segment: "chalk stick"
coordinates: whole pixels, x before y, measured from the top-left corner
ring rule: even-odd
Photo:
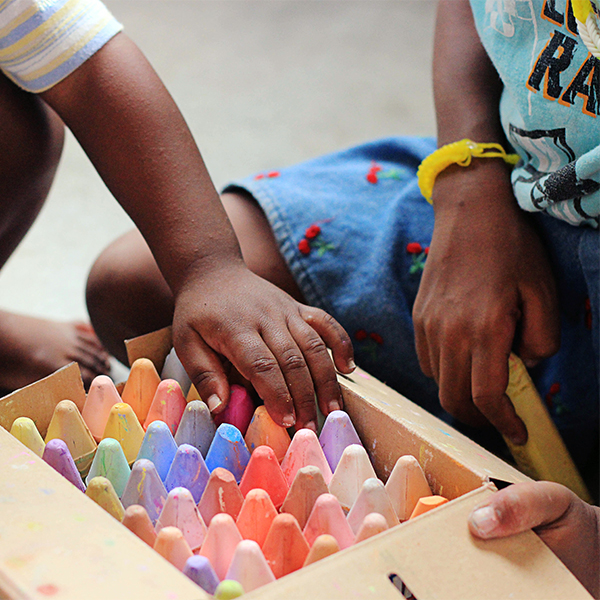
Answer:
[[[295,518],[291,514],[283,513],[276,516],[273,522],[263,546],[263,553],[274,575],[278,579],[301,568],[309,552],[309,546]]]
[[[346,447],[352,444],[363,445],[347,413],[341,410],[333,410],[327,417],[322,428],[319,436],[319,440],[332,471],[334,472]]]
[[[298,470],[303,467],[311,465],[318,467],[320,469],[326,484],[328,485],[332,477],[332,473],[329,465],[321,447],[317,436],[311,429],[301,429],[295,433],[281,465],[284,475],[289,485],[291,485]]]
[[[433,495],[431,496],[423,497],[419,499],[410,517],[410,520],[414,518],[438,507],[448,502],[448,499],[438,495]]]
[[[262,547],[272,523],[272,522],[277,515],[277,511],[269,495],[264,489],[257,488],[251,490],[247,493],[236,521],[236,524],[243,538],[255,541]]]
[[[122,496],[121,500],[125,508],[135,504],[143,506],[147,511],[152,523],[156,522],[166,500],[167,492],[162,481],[159,476],[153,463],[146,459],[140,459],[134,463],[130,476]]]
[[[240,490],[245,497],[250,490],[257,488],[262,488],[267,492],[276,508],[279,509],[285,500],[289,487],[273,449],[268,446],[260,446],[253,451],[240,483]]]
[[[235,426],[243,435],[245,435],[255,410],[255,405],[247,389],[241,385],[233,384],[230,389],[230,396],[229,401],[225,409],[220,413],[213,417],[217,426],[223,423],[228,423]]]
[[[173,379],[178,382],[184,395],[187,395],[191,385],[191,381],[174,348],[172,348],[165,360],[160,376],[162,380]]]
[[[145,542],[151,547],[153,547],[156,540],[156,532],[154,527],[146,510],[143,506],[134,504],[125,508],[122,524],[128,528],[133,533]]]
[[[220,582],[209,560],[205,556],[194,555],[187,560],[183,570],[183,573],[209,594],[213,595],[217,587]]]
[[[169,492],[166,500],[155,526],[157,533],[165,527],[172,526],[177,527],[183,534],[191,549],[194,553],[199,550],[206,536],[207,528],[197,508],[196,504],[192,495],[188,489],[181,487],[176,487]]]
[[[398,518],[402,521],[408,520],[414,509],[420,497],[430,496],[432,493],[422,468],[416,458],[410,455],[405,455],[398,458],[386,483],[386,489]]]
[[[106,477],[112,484],[118,497],[121,497],[123,493],[131,472],[130,468],[121,446],[118,441],[112,438],[107,438],[100,441],[86,480],[89,486],[90,480],[97,476]]]
[[[184,411],[186,407],[186,401],[180,386],[176,380],[172,379],[167,379],[160,382],[157,388],[143,425],[146,430],[152,422],[159,420],[167,424],[172,434],[175,434],[180,423]]]
[[[254,540],[243,540],[237,545],[226,576],[226,580],[234,580],[239,582],[242,586],[245,592],[249,592],[262,586],[275,581],[275,577],[264,556],[259,545]]]
[[[353,444],[346,447],[344,450],[329,484],[329,491],[337,497],[345,513],[349,511],[357,498],[364,482],[368,479],[377,477],[366,451],[362,445]]]
[[[339,551],[340,549],[338,542],[331,534],[322,534],[315,539],[303,566],[307,566],[322,559],[332,555]]]
[[[240,431],[234,426],[223,422],[217,429],[206,458],[206,465],[211,473],[216,467],[221,467],[230,471],[234,476],[238,484],[250,459],[250,453],[246,445],[243,437]]]
[[[121,398],[113,381],[107,375],[99,375],[92,380],[82,411],[82,416],[94,438],[96,442],[100,442],[103,437],[104,432],[111,408],[116,404],[122,402]]]
[[[202,400],[191,400],[186,406],[180,423],[175,434],[175,440],[178,446],[182,444],[189,444],[197,448],[205,459],[216,430],[215,425],[207,405]]]
[[[387,520],[381,513],[370,513],[365,516],[361,525],[355,538],[355,544],[365,540],[386,530],[389,528]]]
[[[124,516],[124,508],[118,497],[116,492],[110,480],[105,477],[97,476],[89,480],[85,494],[105,510],[118,521],[121,522]]]
[[[359,494],[347,517],[348,523],[355,534],[357,534],[366,516],[371,513],[376,512],[382,514],[385,518],[390,528],[400,523],[392,505],[383,483],[379,480],[375,478],[369,478],[363,484]]]
[[[45,462],[51,466],[84,493],[85,491],[85,486],[67,445],[64,441],[59,438],[49,440],[46,444],[42,457]]]
[[[320,470],[316,466],[309,465],[298,470],[282,506],[279,511],[289,513],[296,517],[296,518],[302,530],[307,521],[316,500],[321,494],[328,493],[328,488]]]
[[[159,531],[154,545],[154,549],[179,570],[183,571],[187,561],[193,554],[181,531],[175,527],[165,527]]]
[[[344,549],[352,545],[354,541],[354,534],[346,519],[345,515],[339,502],[335,496],[331,494],[321,494],[317,499],[303,531],[305,537],[309,545],[312,546],[317,537],[323,534],[330,534],[336,539],[341,549]]]
[[[199,502],[205,489],[210,476],[209,470],[206,466],[201,454],[198,449],[188,444],[183,444],[178,448],[165,480],[165,486],[168,492],[177,487],[185,487],[190,491],[196,503]]]
[[[153,462],[159,475],[164,483],[177,451],[177,445],[167,424],[159,420],[154,420],[148,427],[144,435],[136,460],[144,458]]]
[[[159,384],[160,384],[160,377],[152,361],[146,358],[138,358],[131,366],[130,372],[122,392],[122,402],[129,404],[136,415],[140,423],[144,423]]]
[[[242,586],[239,582],[232,580],[225,580],[220,582],[215,591],[214,596],[216,600],[232,600],[241,596],[244,594],[244,590]]]
[[[103,437],[115,439],[120,443],[128,463],[131,465],[136,459],[144,437],[144,431],[133,409],[127,403],[118,403],[112,407],[108,418]]]
[[[267,445],[273,449],[278,460],[281,463],[291,442],[287,429],[277,424],[270,416],[265,406],[261,405],[256,408],[253,416],[245,435],[245,440],[250,452],[262,445]]]
[[[235,520],[239,515],[244,499],[244,498],[232,473],[225,469],[218,467],[211,474],[208,482],[198,505],[201,514],[207,526],[216,514],[224,512],[230,515]]]
[[[31,418],[22,416],[24,417],[19,417],[13,421],[10,431],[11,434],[23,444],[37,455],[37,456],[42,457],[45,447],[45,443],[38,430],[34,422]]]
[[[221,581],[225,578],[235,550],[242,538],[233,518],[228,513],[219,513],[213,517],[208,528],[205,540],[198,554],[209,559],[216,573]]]

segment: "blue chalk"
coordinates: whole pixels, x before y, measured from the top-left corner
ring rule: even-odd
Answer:
[[[240,430],[231,424],[223,423],[217,429],[206,458],[206,465],[211,473],[216,467],[221,467],[230,471],[234,476],[237,482],[240,482],[245,469],[250,459],[250,454]]]
[[[177,445],[167,424],[159,419],[149,424],[138,453],[136,460],[147,459],[153,462],[162,481],[164,481],[177,451]]]

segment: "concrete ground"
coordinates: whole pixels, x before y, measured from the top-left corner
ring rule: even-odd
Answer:
[[[190,126],[218,189],[230,179],[259,170],[276,168],[374,138],[396,134],[433,135],[435,131],[431,82],[431,62],[435,4],[434,0],[107,0],[107,5],[150,60],[179,105]],[[84,294],[87,273],[97,254],[133,224],[105,187],[73,137],[69,137],[52,192],[38,220],[0,274],[0,308],[59,320],[86,318]]]

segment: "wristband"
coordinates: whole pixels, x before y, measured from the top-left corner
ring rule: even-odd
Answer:
[[[421,163],[417,171],[419,189],[426,200],[430,203],[435,180],[438,174],[452,164],[457,164],[464,167],[469,166],[473,157],[480,158],[502,158],[506,163],[514,165],[519,161],[520,157],[516,154],[508,154],[499,143],[477,143],[467,138],[441,147],[425,158]]]
[[[596,19],[590,0],[572,0],[572,6],[574,15],[577,22],[578,32],[582,40],[591,54],[600,60],[600,28]]]

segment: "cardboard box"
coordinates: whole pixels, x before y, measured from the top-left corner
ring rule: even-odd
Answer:
[[[589,594],[532,531],[507,539],[483,542],[469,536],[466,515],[496,489],[492,481],[523,482],[527,477],[361,370],[357,370],[351,377],[339,376],[346,407],[382,481],[386,479],[397,458],[406,453],[417,457],[428,476],[433,491],[452,499],[446,505],[243,596],[251,600],[372,598],[376,600],[399,600],[410,597],[408,590],[419,600],[546,599],[590,599]],[[4,430],[0,428],[0,599],[115,600],[198,600],[210,597]],[[77,367],[70,366],[0,401],[0,423],[8,428],[17,412],[32,417],[44,432],[54,407],[73,388],[80,395],[81,383]],[[170,346],[168,331],[129,343],[130,359],[143,355],[154,359],[159,369]]]

